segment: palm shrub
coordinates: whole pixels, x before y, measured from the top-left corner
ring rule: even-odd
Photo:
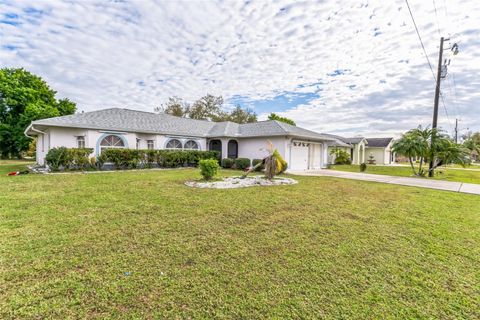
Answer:
[[[454,142],[446,135],[441,133],[436,129],[431,129],[427,128],[423,129],[420,125],[418,128],[410,130],[403,135],[401,139],[395,141],[392,147],[392,151],[405,156],[408,158],[413,174],[417,176],[425,176],[430,170],[423,167],[427,162],[433,162],[432,170],[443,164],[455,163],[464,166],[469,162],[469,151],[464,147]],[[418,170],[413,162],[418,157]]]
[[[199,161],[200,172],[202,176],[205,180],[209,180],[211,179],[217,174],[219,166],[218,161],[215,159],[203,159]]]
[[[272,180],[275,175],[283,173],[287,169],[288,165],[287,163],[280,154],[276,148],[271,155],[266,158],[265,159],[265,176],[266,178]]]

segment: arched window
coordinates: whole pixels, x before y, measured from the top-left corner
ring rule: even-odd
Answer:
[[[101,140],[100,145],[101,150],[107,149],[110,148],[125,148],[125,145],[123,139],[116,135],[107,135]]]
[[[199,148],[198,144],[196,141],[192,140],[189,140],[185,143],[184,148],[185,149],[194,150],[198,150]]]
[[[168,141],[166,145],[166,149],[182,149],[182,144],[180,140],[176,139],[172,139]]]
[[[236,140],[230,140],[228,143],[228,158],[235,159],[238,157],[238,144]]]

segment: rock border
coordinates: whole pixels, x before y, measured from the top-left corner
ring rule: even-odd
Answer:
[[[278,177],[271,180],[265,179],[264,176],[259,175],[255,176],[250,176],[243,179],[240,177],[226,177],[219,181],[189,181],[185,182],[186,186],[198,188],[223,189],[227,189],[242,188],[260,186],[267,186],[290,185],[297,184],[298,181],[290,178],[282,177]]]

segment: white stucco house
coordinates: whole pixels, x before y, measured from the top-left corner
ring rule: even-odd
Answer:
[[[176,117],[171,115],[146,112],[120,108],[111,108],[95,111],[33,121],[25,131],[26,136],[37,137],[37,152],[36,157],[38,164],[43,165],[48,151],[54,147],[81,148],[93,148],[92,157],[96,157],[106,148],[169,149],[179,149],[216,150],[220,152],[222,158],[236,158],[261,159],[267,155],[267,141],[271,141],[288,163],[290,170],[320,169],[328,164],[328,146],[332,144],[343,146],[349,146],[331,135],[319,133],[277,121],[266,121],[244,124],[229,122],[215,122]]]
[[[390,137],[384,138],[370,138],[360,137],[346,138],[339,136],[333,136],[344,143],[348,145],[348,146],[337,145],[333,142],[329,148],[329,163],[334,163],[335,159],[330,153],[333,148],[339,148],[349,153],[352,164],[368,163],[371,157],[377,165],[388,165],[395,162],[395,155],[392,150],[392,146],[394,142],[394,138]]]

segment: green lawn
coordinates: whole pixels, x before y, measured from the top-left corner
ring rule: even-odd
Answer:
[[[447,167],[441,167],[437,169],[434,179],[449,181],[454,181],[480,184],[480,170],[478,170],[476,166],[471,166],[464,169],[471,169],[469,170],[461,170],[464,168],[459,168],[451,169]],[[411,167],[403,166],[390,166],[368,165],[365,173],[398,176],[413,177],[413,173]],[[334,170],[353,172],[360,172],[359,165],[335,165],[330,168]],[[428,170],[428,163],[426,168]]]
[[[472,319],[480,317],[480,196],[323,177],[297,177],[299,184],[291,186],[263,187],[230,190],[192,189],[183,185],[185,180],[199,177],[196,169],[119,172],[95,174],[0,176],[0,319],[56,318],[189,318],[202,319],[221,318],[254,319],[275,318],[386,319],[390,318],[429,319]]]
[[[25,160],[4,160],[0,159],[0,176],[2,176],[10,172],[20,171],[21,170],[26,170],[26,166],[34,163],[33,161]]]

